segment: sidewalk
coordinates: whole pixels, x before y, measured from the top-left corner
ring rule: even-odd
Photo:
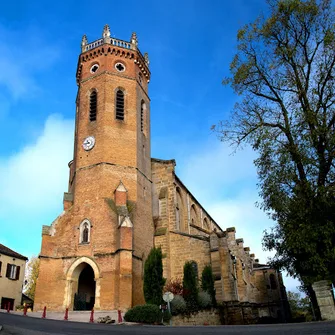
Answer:
[[[76,322],[89,322],[91,313],[91,311],[68,311],[68,320]],[[112,310],[110,311],[94,311],[94,322],[98,322],[97,321],[99,317],[104,317],[108,316],[118,324],[118,310]],[[53,312],[46,310],[46,319],[60,320],[64,320],[65,312]],[[41,318],[43,312],[27,312],[27,317]],[[10,311],[10,314],[19,315],[23,316],[23,311]],[[0,309],[0,313],[7,313],[6,309]],[[124,315],[122,312],[122,319]]]

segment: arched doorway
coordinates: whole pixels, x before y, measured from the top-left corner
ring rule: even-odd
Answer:
[[[66,277],[66,285],[64,295],[64,308],[68,308],[71,310],[89,310],[93,308],[96,309],[100,309],[100,271],[95,261],[91,258],[84,256],[76,259],[68,269]]]
[[[78,283],[78,287],[77,291],[74,296],[74,310],[89,310],[93,309],[95,301],[95,296],[96,284],[94,278],[94,272],[91,266],[86,263],[82,263],[84,266],[79,275]]]

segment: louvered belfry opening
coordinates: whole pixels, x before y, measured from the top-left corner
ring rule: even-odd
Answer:
[[[144,102],[142,99],[141,104],[141,132],[145,131],[144,130]]]
[[[118,90],[116,93],[116,119],[119,120],[124,120],[124,94],[122,90]]]
[[[89,115],[90,121],[96,121],[97,113],[97,92],[95,91],[93,91],[90,96],[90,111]]]

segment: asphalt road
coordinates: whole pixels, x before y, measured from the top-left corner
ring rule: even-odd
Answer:
[[[235,334],[273,334],[277,335],[282,334],[292,334],[296,335],[303,334],[335,334],[335,322],[320,322],[293,324],[265,325],[237,326],[216,326],[180,327],[156,326],[144,326],[140,325],[136,326],[114,325],[96,324],[38,319],[15,315],[0,313],[0,324],[2,328],[0,335],[56,335],[65,334],[72,335],[79,334],[83,335],[118,334],[131,335],[144,334],[149,335],[160,334],[164,335],[173,334],[188,334],[192,335],[197,334],[222,334],[226,335]]]

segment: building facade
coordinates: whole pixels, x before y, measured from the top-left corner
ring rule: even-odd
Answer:
[[[14,310],[16,305],[21,305],[22,295],[23,282],[25,273],[25,268],[26,262],[28,258],[16,252],[1,244],[0,245],[0,297],[1,309],[7,309]]]
[[[136,34],[132,34],[130,42],[112,38],[107,24],[100,39],[89,44],[85,35],[82,40],[82,51],[78,59],[77,74],[78,92],[76,102],[76,117],[73,160],[69,163],[70,173],[68,191],[64,195],[64,212],[49,226],[43,226],[39,276],[36,289],[35,308],[40,310],[46,305],[50,310],[79,309],[126,309],[132,306],[144,303],[143,292],[143,271],[146,257],[153,246],[161,246],[164,253],[164,276],[169,279],[182,276],[184,262],[191,260],[196,262],[200,274],[205,265],[211,264],[215,272],[217,300],[228,302],[232,301],[264,304],[271,314],[277,315],[281,308],[283,284],[279,273],[265,265],[260,265],[244,246],[242,239],[235,239],[235,228],[222,230],[175,175],[175,160],[166,161],[150,158],[150,99],[148,93],[150,75],[148,55],[139,52]]]

